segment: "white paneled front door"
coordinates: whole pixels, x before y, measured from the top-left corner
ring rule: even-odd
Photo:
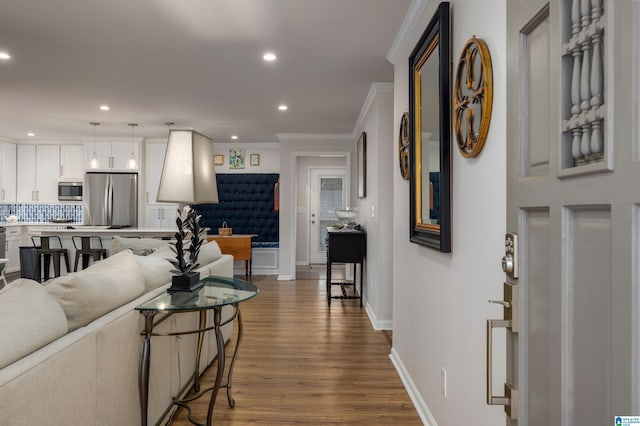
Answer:
[[[507,404],[508,425],[532,425],[595,426],[614,425],[614,415],[639,415],[639,386],[638,265],[640,233],[640,144],[636,130],[638,81],[638,34],[640,2],[629,0],[544,0],[508,1],[507,6],[508,80],[508,149],[507,232],[516,233],[519,240],[515,245],[517,270],[505,275],[507,293],[516,288],[515,299],[505,307],[505,315],[514,314],[507,335],[507,385],[493,388],[494,394],[508,397],[494,402]]]
[[[326,254],[325,239],[327,235],[326,227],[338,222],[333,211],[337,209],[341,209],[346,206],[346,172],[345,168],[325,168],[321,169],[313,168],[310,171],[310,206],[309,210],[310,236],[310,263],[326,263]]]

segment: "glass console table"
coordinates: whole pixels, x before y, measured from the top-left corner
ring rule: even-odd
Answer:
[[[232,374],[243,332],[242,322],[239,304],[256,296],[259,291],[252,283],[239,279],[215,276],[203,278],[204,286],[192,292],[164,293],[136,307],[144,317],[145,323],[143,333],[144,339],[141,349],[138,376],[141,411],[141,422],[143,426],[147,425],[151,336],[173,336],[189,334],[198,334],[197,341],[195,370],[192,377],[188,383],[193,382],[192,389],[194,394],[184,399],[174,398],[173,404],[185,407],[189,412],[189,420],[195,424],[200,424],[193,419],[187,403],[196,399],[211,391],[206,424],[211,425],[216,397],[221,384],[225,366],[225,348],[221,327],[237,318],[238,330],[237,339],[226,382],[222,387],[226,387],[229,406],[234,408],[235,402],[231,395]],[[214,330],[216,339],[218,360],[216,378],[212,387],[201,390],[199,368],[205,332],[210,330]],[[155,327],[175,313],[199,312],[199,324],[197,329],[162,333],[153,331]],[[234,310],[230,318],[222,321],[222,308],[228,305],[232,306]],[[215,325],[207,327],[207,315],[208,311],[213,311]],[[163,314],[159,319],[155,318],[157,314]]]

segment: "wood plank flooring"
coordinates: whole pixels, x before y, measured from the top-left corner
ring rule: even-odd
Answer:
[[[331,308],[326,305],[324,281],[318,277],[293,281],[278,281],[273,277],[255,277],[252,281],[260,288],[260,295],[241,305],[244,327],[244,334],[233,376],[233,395],[237,404],[232,410],[227,404],[225,388],[220,390],[215,405],[213,423],[220,425],[291,425],[295,424],[322,425],[421,425],[422,423],[389,358],[390,348],[388,339],[383,332],[373,330],[364,309],[359,307],[358,300],[333,300]],[[208,395],[191,404],[194,418],[203,423],[206,419]],[[186,410],[180,409],[171,424],[176,425],[189,425]],[[215,364],[203,375],[203,386],[210,386],[215,377]],[[227,354],[231,353],[235,340],[227,347]],[[311,278],[313,274],[302,274],[298,277]]]

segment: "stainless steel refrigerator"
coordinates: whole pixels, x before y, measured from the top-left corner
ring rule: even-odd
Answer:
[[[102,226],[109,226],[114,228],[129,227],[136,227],[138,212],[138,173],[126,173],[86,172],[83,190],[83,225]]]

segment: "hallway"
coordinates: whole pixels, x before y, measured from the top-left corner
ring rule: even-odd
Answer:
[[[253,281],[260,289],[259,296],[241,305],[244,325],[244,335],[233,377],[233,395],[236,401],[234,410],[228,407],[224,388],[219,392],[214,413],[214,424],[235,425],[254,424],[271,425],[310,424],[418,425],[422,423],[389,358],[390,347],[385,333],[373,330],[364,309],[359,307],[357,300],[334,300],[329,311],[326,304],[324,277],[324,265],[298,268],[298,281],[277,281],[274,277],[256,276]],[[206,417],[207,402],[205,398],[192,404],[195,418],[201,421]],[[180,410],[172,425],[188,425],[186,410]],[[214,380],[215,366],[205,373],[203,382],[207,387]],[[227,355],[231,348],[228,344]]]

